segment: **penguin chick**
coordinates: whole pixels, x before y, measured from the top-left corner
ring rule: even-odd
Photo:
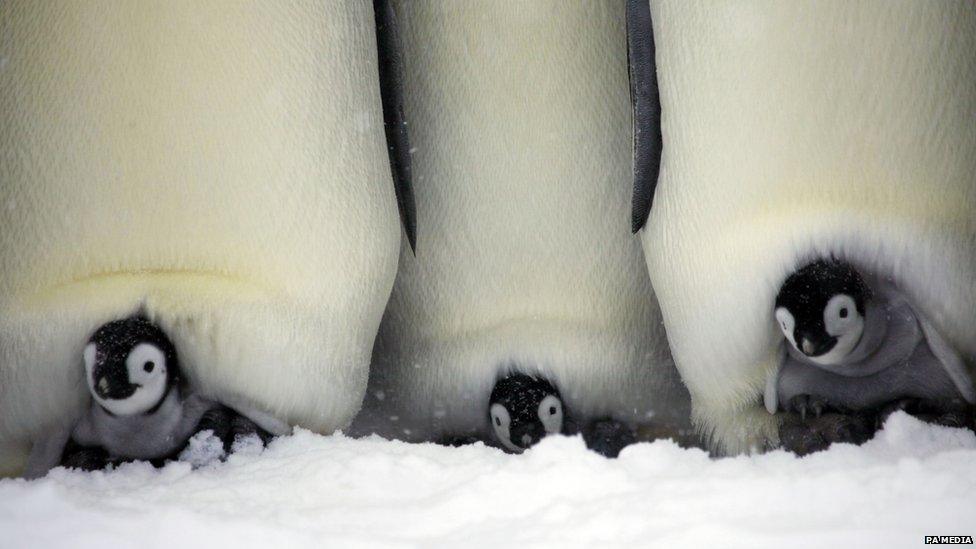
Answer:
[[[545,378],[516,373],[511,373],[496,382],[489,399],[489,418],[494,433],[499,442],[508,450],[519,453],[533,445],[547,435],[562,433],[563,427],[564,407],[559,391]]]
[[[93,334],[83,351],[86,382],[92,398],[89,409],[77,422],[36,443],[28,462],[26,478],[37,478],[58,465],[70,445],[105,450],[107,462],[128,459],[156,459],[168,457],[179,451],[196,431],[202,416],[218,404],[183,389],[179,362],[175,347],[161,329],[141,316],[106,323]]]
[[[779,370],[767,381],[766,406],[771,414],[781,407],[788,411],[796,411],[805,417],[808,410],[819,416],[824,410],[859,411],[881,406],[899,399],[917,399],[951,409],[976,402],[972,382],[959,355],[908,301],[907,297],[888,281],[872,278],[870,286],[853,265],[834,259],[816,261],[802,268],[786,280],[776,299],[775,319],[787,341],[785,358]]]
[[[73,429],[72,438],[79,445],[103,448],[114,458],[146,459],[163,458],[179,450],[194,432],[202,416],[217,404],[184,389],[179,362],[175,347],[163,331],[145,318],[134,317],[108,323],[97,330],[88,342],[83,354],[88,386],[92,396],[90,410]]]

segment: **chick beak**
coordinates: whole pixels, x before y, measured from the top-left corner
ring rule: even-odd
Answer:
[[[96,387],[100,397],[105,398],[108,396],[109,390],[109,383],[107,377],[101,377],[98,382]]]
[[[799,348],[807,357],[814,357],[822,355],[830,351],[837,342],[837,338],[828,336],[819,337],[808,334],[804,334],[797,339],[800,343]]]
[[[108,365],[97,365],[93,373],[94,387],[95,394],[100,398],[106,400],[119,400],[127,398],[133,394],[141,385],[130,382],[127,372],[121,368]]]
[[[810,339],[804,338],[802,341],[801,349],[803,353],[809,356],[813,354],[815,350],[815,346]]]

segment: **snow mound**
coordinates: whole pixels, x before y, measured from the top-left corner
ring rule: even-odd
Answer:
[[[852,546],[905,547],[922,545],[924,535],[976,535],[976,436],[970,431],[927,425],[901,413],[893,415],[879,436],[861,447],[841,445],[801,459],[781,451],[758,456],[712,459],[700,450],[683,449],[666,440],[626,448],[617,460],[608,460],[586,450],[580,438],[552,437],[518,457],[480,444],[458,448],[341,436],[322,437],[303,430],[274,441],[263,452],[249,444],[226,460],[195,469],[181,461],[156,470],[146,463],[127,464],[107,472],[85,473],[56,469],[43,480],[0,480],[0,546],[33,547],[265,547],[523,547],[653,546],[670,547],[795,547]]]

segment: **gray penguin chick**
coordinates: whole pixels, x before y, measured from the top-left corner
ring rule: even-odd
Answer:
[[[140,316],[108,323],[99,328],[89,341],[83,352],[87,383],[92,399],[89,409],[75,424],[55,430],[49,437],[35,444],[28,461],[25,478],[38,478],[59,465],[66,445],[70,440],[83,447],[95,447],[103,449],[111,459],[151,459],[168,457],[182,449],[199,424],[204,414],[219,405],[182,387],[179,363],[174,345],[158,327]]]
[[[818,416],[826,407],[847,411],[867,410],[903,399],[919,400],[949,411],[976,402],[972,381],[960,356],[923,316],[913,308],[906,296],[888,281],[876,279],[869,286],[853,266],[834,259],[817,261],[801,269],[788,278],[777,297],[775,317],[786,339],[784,359],[779,369],[768,378],[764,401],[768,412],[775,413],[778,409],[799,412],[804,418],[808,411]]]

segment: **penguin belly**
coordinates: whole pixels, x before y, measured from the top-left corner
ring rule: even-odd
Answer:
[[[676,364],[691,393],[694,421],[710,436],[715,449],[733,453],[777,444],[777,419],[764,413],[759,403],[765,377],[778,363],[780,337],[773,316],[775,296],[783,281],[801,265],[832,255],[894,280],[972,367],[976,352],[976,188],[976,36],[976,5],[969,3],[924,3],[900,1],[756,2],[652,2],[664,142],[661,173],[649,222],[642,236],[649,271],[659,299]]]
[[[142,312],[172,338],[192,386],[208,398],[326,433],[345,426],[358,410],[366,383],[370,350],[395,276],[400,229],[383,132],[372,8],[367,2],[301,4],[221,1],[203,3],[180,0],[158,4],[59,4],[14,0],[0,4],[0,347],[0,469],[15,469],[24,448],[50,426],[74,420],[84,411],[86,394],[81,358],[84,344],[99,325]]]
[[[355,429],[416,441],[468,433],[488,437],[488,398],[497,379],[509,371],[542,375],[557,387],[571,414],[583,418],[607,416],[633,424],[658,422],[681,427],[688,421],[688,397],[673,368],[651,285],[642,264],[640,244],[630,233],[631,149],[624,3],[527,2],[396,3],[403,40],[405,114],[409,124],[419,226],[416,256],[405,248],[394,291],[377,340],[366,403]]]

